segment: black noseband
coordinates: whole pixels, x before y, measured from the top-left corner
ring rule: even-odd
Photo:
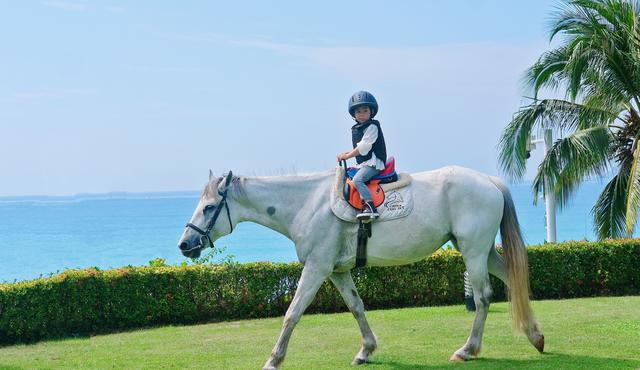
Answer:
[[[222,199],[216,208],[216,209],[205,230],[191,223],[187,223],[186,227],[192,229],[201,235],[200,240],[200,244],[202,248],[206,248],[208,243],[213,249],[214,245],[210,237],[210,233],[216,222],[220,214],[223,207],[225,207],[228,218],[231,233],[233,230],[233,225],[230,216],[230,212],[226,198],[227,198],[227,190],[223,191],[225,192],[219,193],[222,197]]]

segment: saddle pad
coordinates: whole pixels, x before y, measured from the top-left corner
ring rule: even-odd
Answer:
[[[395,182],[381,185],[385,193],[385,198],[384,203],[377,208],[380,217],[374,222],[379,222],[391,220],[407,216],[412,211],[413,205],[412,186],[409,186],[411,182],[411,176],[407,173],[399,173],[399,179]],[[338,165],[336,171],[335,184],[331,195],[330,206],[333,213],[339,218],[345,221],[350,222],[357,223],[356,215],[360,212],[354,208],[343,198],[344,176],[344,169]]]

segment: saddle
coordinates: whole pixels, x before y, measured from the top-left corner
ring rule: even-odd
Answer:
[[[390,183],[378,183],[381,189],[384,201],[378,209],[380,216],[376,221],[378,223],[404,217],[410,214],[413,208],[413,196],[412,177],[409,173],[397,172],[398,180]],[[346,166],[338,165],[336,169],[334,184],[331,194],[330,201],[330,207],[335,216],[344,221],[358,223],[356,216],[360,211],[361,208],[355,207],[348,202],[349,197],[345,198],[345,188],[347,186]]]
[[[381,184],[388,184],[398,180],[398,176],[395,170],[395,157],[389,157],[386,163],[385,169],[371,179],[366,184],[370,191],[375,207],[378,207],[384,203],[385,199],[385,194]],[[352,167],[346,168],[346,161],[342,161],[345,168],[345,181],[343,193],[344,199],[354,208],[360,210],[363,206],[363,202],[357,189],[352,180],[360,168]]]
[[[411,188],[407,186],[411,183],[411,178],[407,173],[399,177],[395,170],[395,161],[394,157],[389,157],[384,170],[370,180],[366,184],[371,193],[374,204],[380,214],[380,220],[404,217],[409,214],[412,208]],[[363,202],[352,180],[359,168],[346,168],[346,161],[342,161],[343,167],[338,166],[336,177],[336,187],[331,204],[332,211],[339,219],[352,222],[356,221],[355,211],[362,208]],[[372,222],[358,219],[358,228],[356,241],[355,262],[355,268],[366,266],[367,256],[367,243],[372,234]],[[385,193],[382,184],[388,189],[390,199],[385,200]],[[345,199],[340,199],[339,193]]]

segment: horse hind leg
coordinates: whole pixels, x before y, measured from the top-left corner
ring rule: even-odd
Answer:
[[[369,325],[365,315],[363,302],[357,291],[352,277],[350,272],[342,272],[340,273],[334,273],[329,277],[340,293],[349,309],[357,321],[361,331],[362,337],[362,345],[360,350],[352,361],[352,365],[359,365],[368,362],[370,357],[377,347],[377,340]]]
[[[506,266],[504,260],[498,253],[492,243],[490,251],[487,262],[488,270],[491,275],[493,275],[499,279],[508,287],[509,281],[508,283],[507,271]]]
[[[473,289],[474,296],[474,300],[476,307],[476,315],[472,327],[471,333],[465,344],[450,357],[450,361],[466,361],[477,355],[480,351],[483,333],[490,303],[490,298],[492,294],[486,261],[487,253],[481,253],[473,257],[465,257],[465,262],[466,268],[469,274],[469,279]]]
[[[503,258],[496,251],[492,244],[491,250],[487,262],[488,268],[490,273],[498,278],[510,289],[507,274],[507,269]],[[536,320],[531,317],[532,324],[530,324],[526,333],[527,337],[530,342],[538,351],[542,353],[544,349],[544,336]]]

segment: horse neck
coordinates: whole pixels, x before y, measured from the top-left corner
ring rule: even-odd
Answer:
[[[274,230],[290,238],[290,230],[296,216],[312,193],[320,186],[331,183],[323,180],[329,179],[330,174],[316,174],[305,176],[252,177],[242,177],[240,181],[242,189],[241,194],[234,197],[237,204],[237,214],[238,222],[247,221],[254,222]]]

